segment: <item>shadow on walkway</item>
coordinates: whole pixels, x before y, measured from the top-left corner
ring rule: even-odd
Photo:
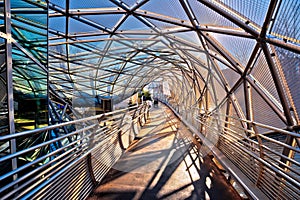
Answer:
[[[158,117],[161,121],[165,122],[164,128],[160,129],[160,131],[147,137],[147,133],[143,133],[144,137],[132,145],[110,171],[101,183],[87,199],[89,200],[102,199],[107,200],[118,199],[122,200],[141,199],[149,200],[156,199],[215,199],[241,199],[239,195],[227,181],[223,174],[219,170],[212,160],[210,156],[201,157],[199,153],[196,145],[192,142],[191,133],[180,123],[166,107],[160,106],[164,111],[165,115]],[[161,124],[154,113],[155,118],[155,123]],[[170,123],[169,119],[172,119],[172,123]],[[149,124],[151,127],[151,119]]]

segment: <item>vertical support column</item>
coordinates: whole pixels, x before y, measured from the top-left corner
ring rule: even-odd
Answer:
[[[206,89],[205,94],[205,111],[207,115],[208,111],[207,113],[209,106],[209,91],[210,90]]]
[[[251,121],[252,123],[253,121],[253,117],[252,100],[252,96],[251,87],[247,80],[244,80],[244,88],[245,100],[246,116],[247,120]],[[248,130],[252,130],[252,125],[251,123],[247,123],[247,128]],[[249,136],[249,133],[246,134]]]
[[[50,123],[49,116],[51,116],[50,105],[50,86],[49,88],[50,83],[49,74],[50,76],[49,67],[49,43],[50,45],[49,39],[50,35],[49,37],[49,29],[50,31],[49,24],[50,20],[49,19],[49,1],[45,1],[47,2],[47,34],[46,32],[47,36],[47,45],[46,52],[47,50],[46,60],[47,76],[47,101],[48,117],[48,124],[49,126],[51,122]],[[64,106],[67,107],[67,106],[68,105]],[[53,120],[51,119],[52,122]],[[60,117],[59,119],[61,119]]]
[[[225,119],[223,133],[224,131],[225,135],[230,128],[230,119],[232,104],[232,97],[229,95],[227,99],[226,111],[225,115]],[[219,140],[218,138],[217,146],[220,147],[224,141],[224,136],[220,135]]]
[[[210,104],[209,106],[209,90],[207,86],[205,93],[205,104],[204,108],[205,106],[204,121],[205,119],[204,123],[205,121],[204,126],[205,130],[204,134],[205,132],[205,137],[207,137],[208,131],[208,129],[207,124],[209,119],[208,116],[209,112],[208,112]]]
[[[253,124],[254,119],[252,99],[252,91],[250,83],[245,79],[244,82],[244,89],[245,99],[246,115],[246,119],[250,121],[250,122],[247,123],[247,130],[253,132],[253,130],[257,139],[260,157],[261,158],[263,159],[264,153],[263,155],[262,141],[258,134],[258,130],[257,129]],[[255,184],[258,185],[263,175],[264,166],[263,165],[260,161],[259,164],[259,169],[257,179]],[[254,165],[254,160],[251,156],[250,160]],[[250,136],[251,135],[248,131],[246,136]],[[255,144],[251,143],[253,144],[250,145],[255,147]],[[255,149],[251,149],[251,151],[255,151]]]
[[[14,134],[15,133],[14,114],[14,109],[13,88],[13,77],[12,56],[12,47],[11,26],[11,13],[10,0],[5,0],[4,3],[5,11],[4,9],[5,23],[5,30],[7,38],[6,41],[6,60],[7,80],[7,84],[8,104],[8,116],[9,130],[10,134]],[[16,152],[16,139],[11,139],[10,142],[10,153],[13,154]],[[12,170],[15,170],[17,167],[17,158],[14,158],[10,161],[12,161],[11,166],[12,164]],[[13,175],[13,180],[17,180],[17,175]]]
[[[230,127],[230,116],[229,118],[230,114],[231,106],[232,102],[231,101],[231,97],[228,97],[227,102],[226,111],[225,120],[225,124],[226,132]]]

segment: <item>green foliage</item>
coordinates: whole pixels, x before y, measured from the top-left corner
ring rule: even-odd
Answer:
[[[144,90],[138,93],[138,97],[141,98],[143,96],[144,96],[146,100],[151,100],[151,94],[148,90]]]

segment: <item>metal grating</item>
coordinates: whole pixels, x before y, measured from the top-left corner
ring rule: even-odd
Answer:
[[[277,8],[278,10],[276,14],[276,19],[271,30],[270,29],[270,34],[282,39],[286,40],[291,42],[298,43],[300,42],[300,14],[299,16],[300,8],[300,2],[297,0],[291,0],[287,1],[280,1],[279,8]]]

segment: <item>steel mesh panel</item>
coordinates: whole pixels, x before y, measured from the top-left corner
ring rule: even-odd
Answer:
[[[215,54],[215,56],[219,55],[216,53],[218,52],[215,47],[214,47],[209,43],[207,43],[208,48],[210,51],[210,52]],[[227,62],[226,60],[227,64],[230,64]],[[225,60],[225,59],[224,58],[224,60]]]
[[[269,5],[269,1],[255,0],[231,1],[233,0],[216,0],[224,4],[231,8],[237,13],[238,13],[242,16],[243,16],[260,25],[261,27],[262,25]]]
[[[216,93],[217,98],[217,102],[220,103],[220,101],[221,101],[225,98],[227,94],[224,88],[224,86],[219,83],[220,82],[215,79],[213,79],[214,89],[214,90]]]
[[[208,74],[208,70],[207,69],[202,67],[203,66],[196,65],[195,67],[197,71],[197,73],[200,73],[202,77],[201,79],[200,76],[197,76],[197,78],[199,81],[200,82],[206,81],[207,79]]]
[[[261,52],[257,61],[253,68],[253,69],[251,73],[256,80],[266,89],[268,93],[270,93],[279,103],[279,98],[274,82],[270,71],[263,52]]]
[[[136,18],[132,16],[129,16],[125,22],[123,22],[119,28],[119,30],[145,30],[149,29],[147,25],[146,25]]]
[[[175,0],[151,0],[140,8],[141,10],[145,10],[153,12],[164,15],[170,16],[175,18],[179,18],[185,20],[189,20],[182,7],[179,1]],[[160,6],[157,6],[158,5]]]
[[[251,39],[244,38],[233,36],[221,34],[211,33],[212,36],[229,52],[230,52],[230,54],[234,56],[234,58],[238,60],[243,66],[246,66],[250,57],[252,53],[252,51],[256,43],[256,41]]]
[[[63,16],[61,17],[49,18],[49,29],[52,30],[63,32],[65,31],[66,18]]]
[[[155,24],[155,27],[157,27],[162,30],[166,30],[169,29],[171,30],[173,28],[179,27],[179,26],[166,22],[161,21],[159,20],[147,18],[154,26]]]
[[[133,6],[137,3],[136,0],[124,0],[122,1],[130,7]]]
[[[241,76],[232,70],[228,68],[227,69],[223,69],[222,72],[224,76],[226,79],[226,80],[230,87],[233,87],[234,85],[238,80]]]
[[[91,26],[85,23],[72,18],[70,18],[69,21],[69,30],[67,30],[71,33],[79,32],[78,31],[79,28],[81,31],[82,32],[87,32],[100,30],[96,27],[99,26],[100,28],[100,25],[96,24],[93,26]]]
[[[60,7],[65,9],[66,7],[66,1],[53,0],[50,2]]]
[[[184,33],[177,32],[179,33],[175,33],[171,34],[181,39],[185,39],[182,41],[187,41],[194,45],[195,43],[200,44],[200,40],[198,35],[196,35],[198,34],[192,31],[187,31],[189,32],[182,32]],[[206,60],[202,60],[205,62],[206,62]],[[173,41],[175,41],[174,39]]]
[[[253,107],[254,117],[254,121],[264,124],[279,128],[283,128],[286,126],[274,112],[269,106],[260,96],[255,90],[252,91],[253,99]],[[258,128],[259,132],[262,133],[269,130],[259,127]]]
[[[211,10],[207,7],[200,3],[196,1],[191,1],[189,2],[191,6],[192,7],[196,17],[197,17],[199,23],[202,24],[213,25],[224,26],[233,27],[237,27],[236,25],[224,17],[220,15],[214,11]]]
[[[277,16],[273,25],[273,27],[270,31],[272,35],[274,35],[279,38],[286,39],[292,42],[299,43],[300,43],[300,14],[299,16],[300,8],[300,2],[297,0],[291,0],[287,1],[282,1],[280,4],[278,11]]]
[[[220,106],[218,120],[219,118],[220,123],[219,121],[220,126],[224,126],[226,116],[227,102],[227,100],[224,104],[223,102],[223,105]]]
[[[285,79],[288,85],[292,100],[297,112],[299,118],[300,116],[300,66],[300,58],[299,54],[298,54],[276,47],[276,51],[285,77]]]
[[[200,88],[201,92],[200,90],[201,93],[203,89],[205,84],[202,79],[201,80],[198,76],[197,79],[197,83]],[[204,70],[203,69],[203,71],[204,71]],[[199,95],[199,97],[200,97],[200,96]]]
[[[0,65],[3,67],[0,67],[0,135],[3,135],[7,133],[8,131],[8,117],[7,112],[8,114],[7,101],[6,76],[6,71],[5,58],[5,54],[1,53],[0,54]],[[1,42],[3,42],[2,40]]]
[[[246,108],[245,99],[244,88],[244,84],[240,84],[242,85],[236,90],[234,94],[235,94],[236,99],[245,117],[246,115]]]

